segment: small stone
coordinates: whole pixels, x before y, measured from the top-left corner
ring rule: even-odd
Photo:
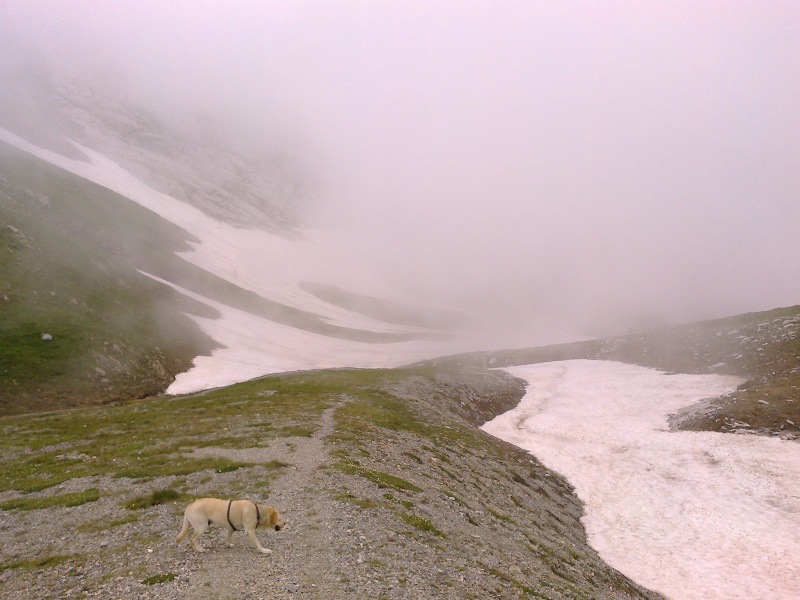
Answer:
[[[295,593],[299,591],[299,586],[298,586],[294,584],[290,584],[287,588],[287,591],[290,593]]]
[[[54,338],[53,337],[52,335],[48,333],[45,333],[41,335],[41,339],[45,340],[46,341],[50,341]]]

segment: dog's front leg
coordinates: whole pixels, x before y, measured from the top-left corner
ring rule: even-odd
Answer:
[[[249,530],[246,532],[248,538],[253,546],[260,552],[266,554],[271,554],[272,550],[262,547],[257,538],[253,530]]]

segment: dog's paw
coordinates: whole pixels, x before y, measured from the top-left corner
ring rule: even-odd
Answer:
[[[264,554],[266,554],[268,555],[272,553],[272,551],[271,549],[267,549],[261,548],[259,551]]]

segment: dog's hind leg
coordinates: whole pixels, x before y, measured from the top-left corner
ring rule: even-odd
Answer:
[[[176,539],[176,543],[180,543],[189,531],[190,527],[188,516],[184,513],[182,528]]]
[[[210,523],[205,519],[192,522],[191,521],[191,525],[194,530],[194,532],[190,539],[191,542],[196,551],[201,552],[205,551],[203,547],[199,543],[199,539],[207,529]]]

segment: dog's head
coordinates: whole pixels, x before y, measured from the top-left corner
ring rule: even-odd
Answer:
[[[280,531],[285,525],[285,520],[277,510],[271,507],[264,507],[264,514],[259,523],[259,526],[264,527],[273,527],[276,531]]]

